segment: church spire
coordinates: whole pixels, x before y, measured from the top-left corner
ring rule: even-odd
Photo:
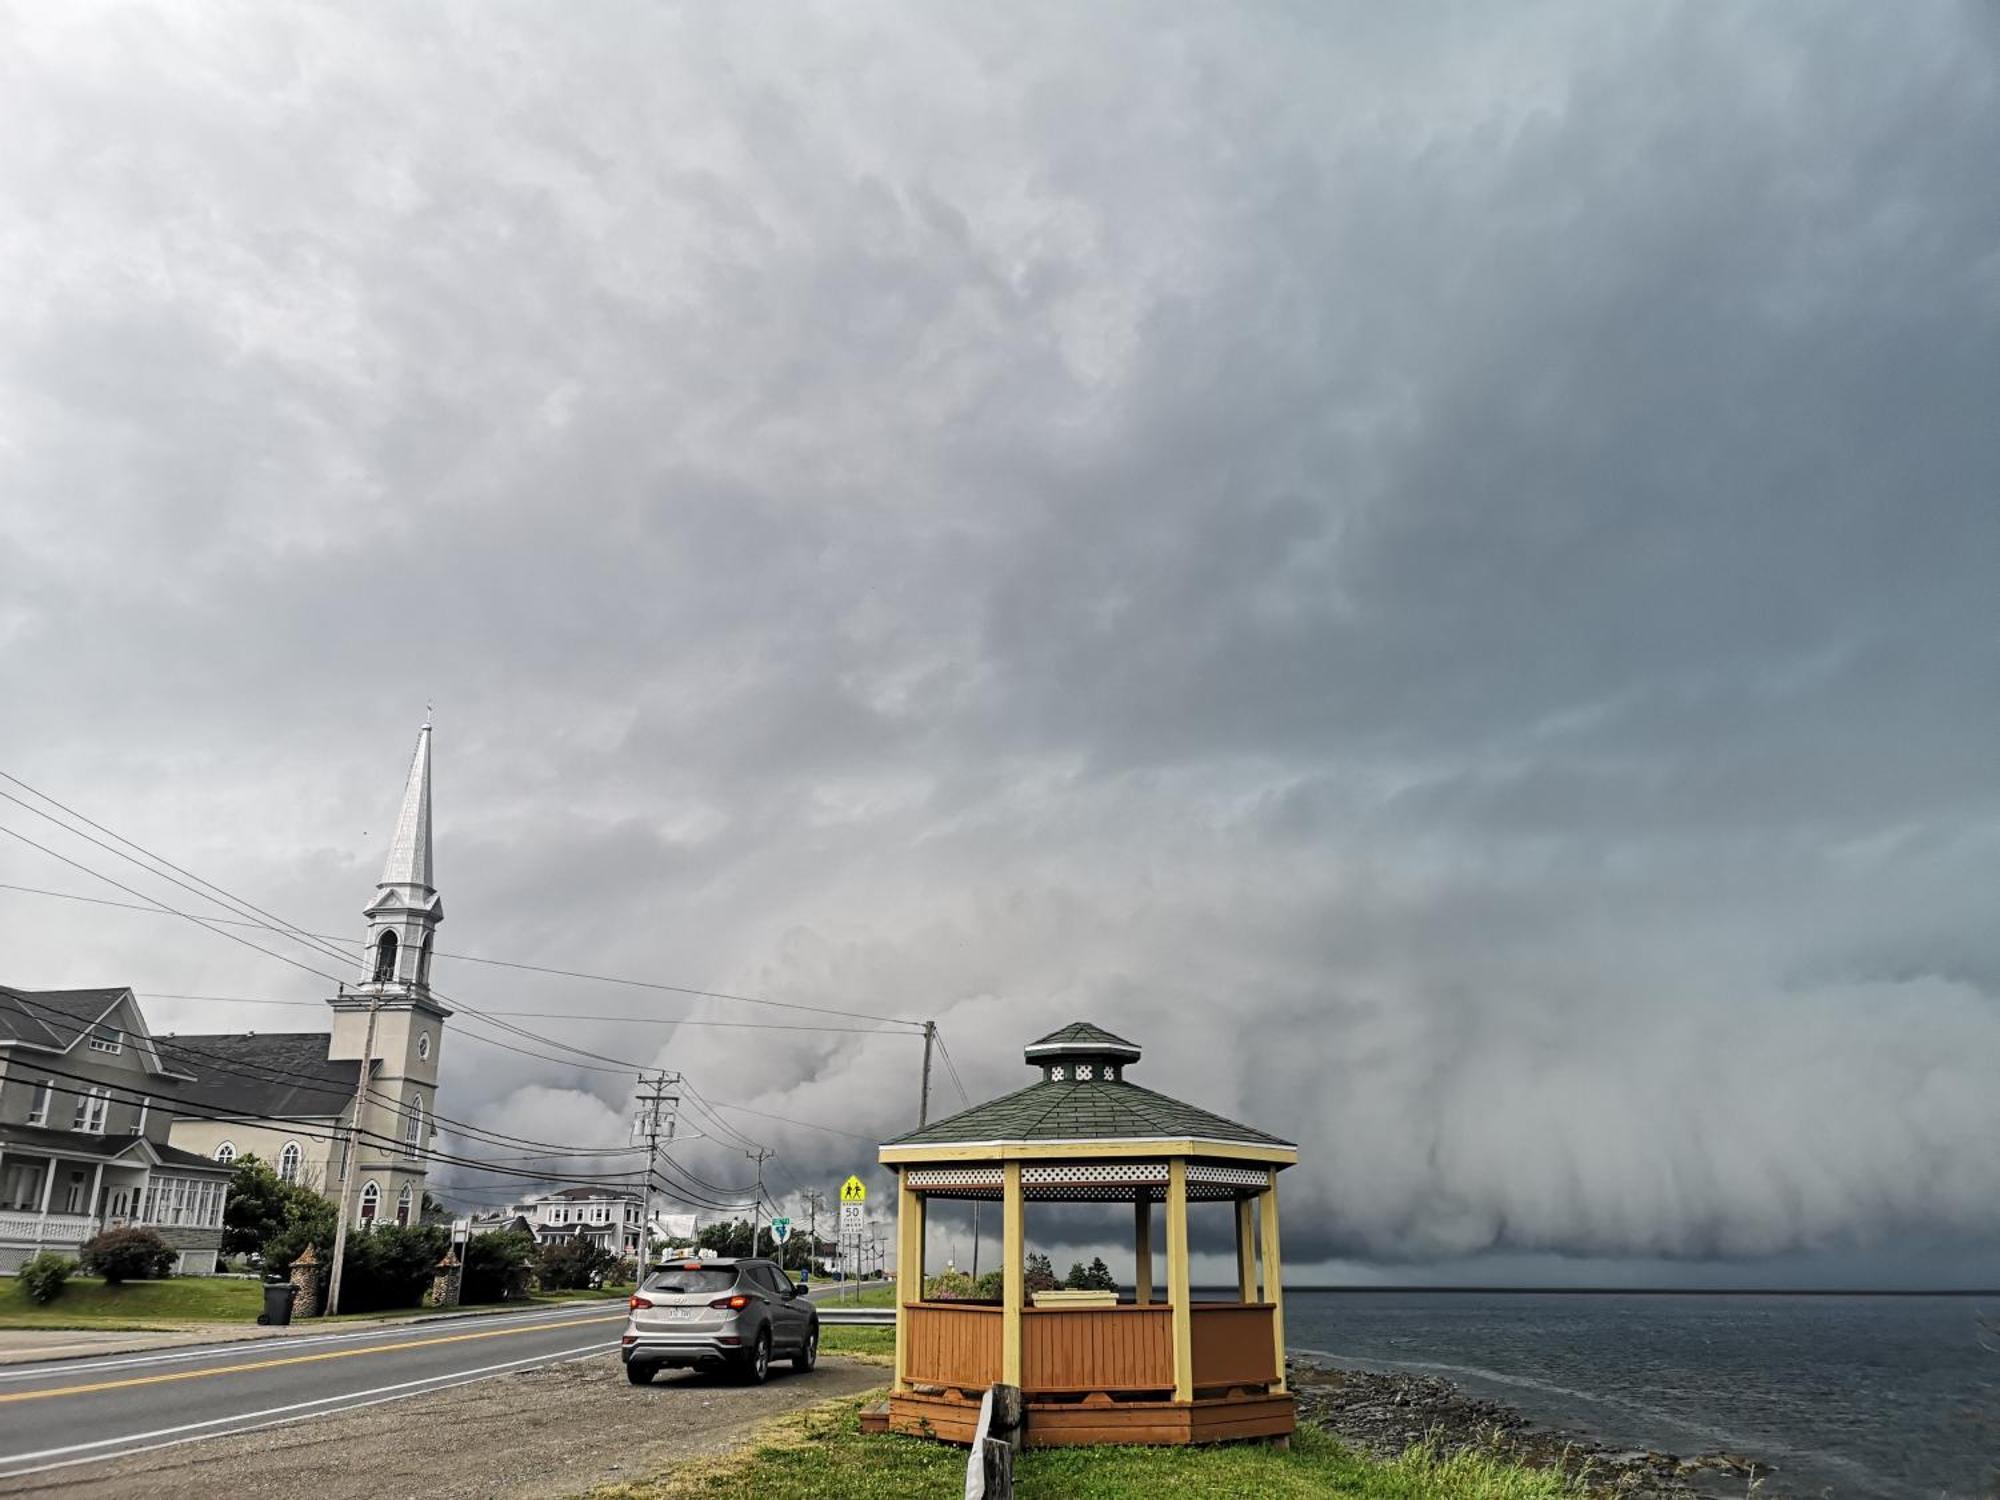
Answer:
[[[432,869],[431,768],[431,726],[428,721],[420,729],[404,795],[380,884],[385,887],[395,885],[415,887],[427,891],[433,889]]]
[[[365,913],[369,921],[363,985],[385,997],[428,997],[429,973],[435,928],[443,918],[443,904],[433,885],[431,782],[431,726],[427,719],[420,731],[377,894]]]

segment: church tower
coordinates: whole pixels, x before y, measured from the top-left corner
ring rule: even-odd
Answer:
[[[361,1114],[361,1132],[348,1208],[355,1224],[416,1223],[421,1213],[444,1023],[452,1013],[430,993],[430,973],[435,931],[443,918],[443,904],[434,885],[431,800],[431,725],[421,727],[377,895],[364,912],[368,925],[361,976],[329,1002],[335,1013],[328,1060],[359,1063],[365,1052],[372,1060],[371,1081]]]

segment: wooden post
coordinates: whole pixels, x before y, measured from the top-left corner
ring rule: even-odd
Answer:
[[[1282,1393],[1287,1389],[1285,1379],[1285,1344],[1277,1182],[1277,1168],[1270,1168],[1268,1175],[1268,1186],[1261,1199],[1262,1219],[1263,1300],[1271,1306],[1276,1376],[1272,1391]]]
[[[1153,1299],[1152,1206],[1149,1187],[1140,1186],[1135,1199],[1135,1301],[1140,1306],[1149,1305]]]
[[[1168,1294],[1171,1310],[1175,1402],[1192,1402],[1193,1396],[1191,1279],[1186,1168],[1186,1159],[1177,1157],[1170,1161],[1166,1216],[1168,1244]]]
[[[1019,1387],[1022,1379],[1022,1346],[1025,1266],[1024,1261],[1024,1207],[1020,1161],[1009,1161],[1003,1164],[1003,1267],[1002,1384]]]
[[[1238,1273],[1238,1301],[1248,1304],[1257,1301],[1256,1224],[1253,1200],[1246,1196],[1238,1196],[1235,1201],[1237,1267]]]
[[[924,1245],[924,1202],[921,1196],[909,1188],[907,1168],[898,1171],[897,1266],[895,1293],[897,1312],[895,1331],[895,1390],[907,1391],[910,1348],[909,1305],[921,1300]]]

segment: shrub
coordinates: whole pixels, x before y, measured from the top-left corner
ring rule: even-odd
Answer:
[[[982,1274],[976,1281],[974,1290],[977,1300],[999,1302],[1004,1296],[1004,1272],[996,1269]]]
[[[977,1295],[976,1284],[967,1273],[955,1270],[947,1270],[933,1275],[926,1279],[923,1290],[925,1300],[958,1301],[973,1300]]]
[[[541,1246],[536,1255],[536,1270],[542,1285],[546,1290],[565,1290],[586,1288],[600,1283],[616,1265],[616,1257],[591,1241],[579,1238],[567,1238]]]
[[[536,1241],[528,1231],[511,1230],[472,1236],[464,1249],[461,1300],[466,1303],[484,1303],[505,1300],[525,1293],[527,1272],[535,1258]]]
[[[29,1298],[38,1304],[48,1304],[63,1292],[65,1284],[76,1268],[74,1262],[52,1251],[44,1250],[28,1260],[17,1273],[18,1279]]]
[[[385,1226],[349,1236],[343,1261],[340,1311],[344,1313],[417,1306],[430,1286],[437,1265],[449,1247],[449,1230],[435,1226]]]
[[[140,1226],[104,1230],[81,1246],[79,1264],[84,1272],[102,1277],[107,1284],[116,1285],[129,1280],[162,1279],[172,1274],[178,1255],[155,1231]]]

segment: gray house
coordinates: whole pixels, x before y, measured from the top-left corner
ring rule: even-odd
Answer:
[[[129,1225],[150,1226],[179,1251],[183,1274],[212,1274],[216,1268],[231,1167],[168,1145],[171,1110],[157,1106],[193,1080],[187,1072],[160,1056],[131,989],[31,991],[0,986],[0,1273],[10,1273],[43,1248],[71,1255],[101,1228]]]

